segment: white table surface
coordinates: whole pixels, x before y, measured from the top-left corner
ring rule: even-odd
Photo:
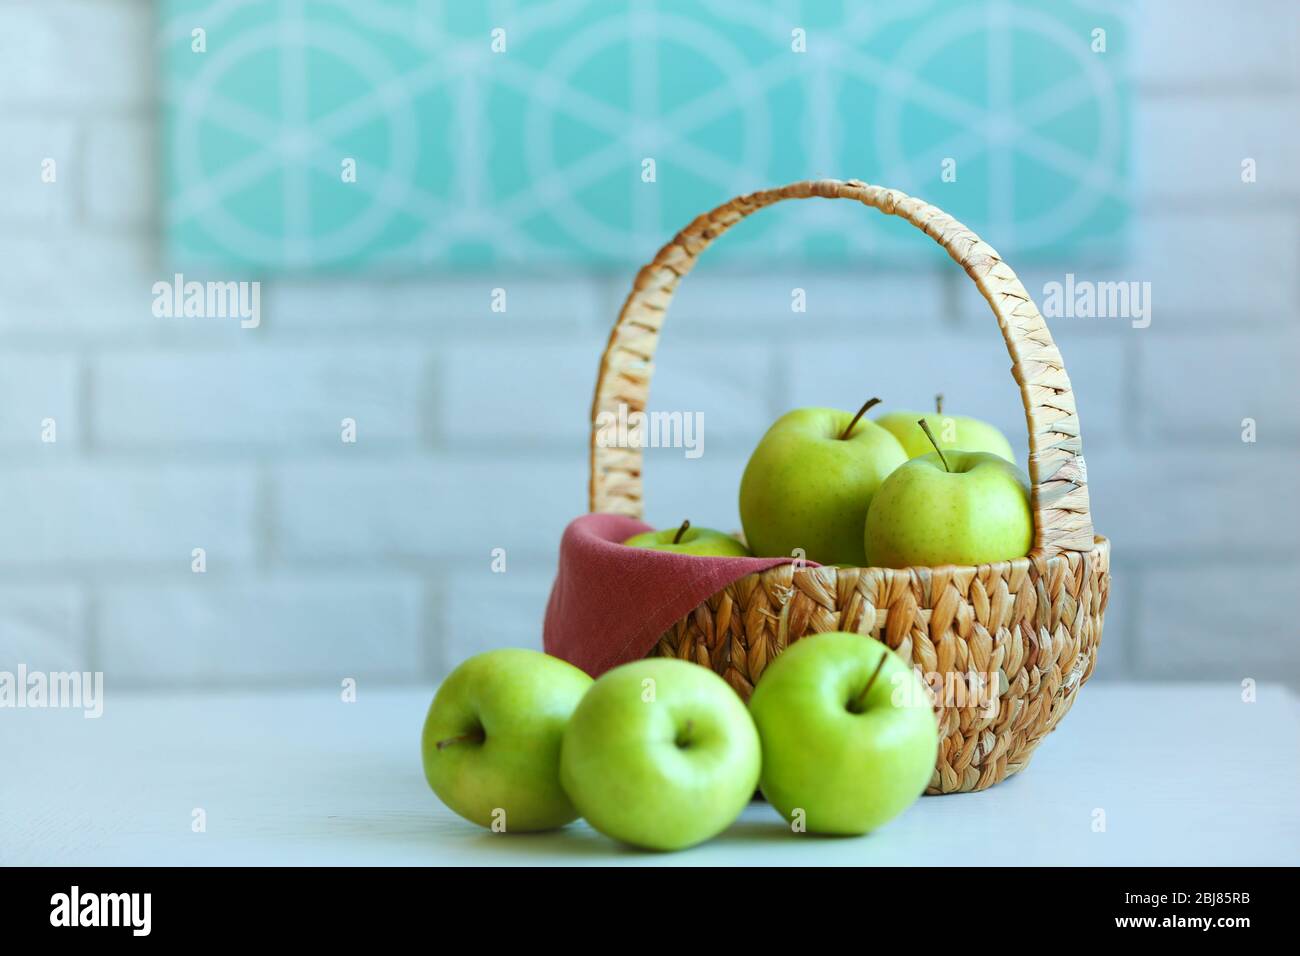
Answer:
[[[359,691],[357,703],[343,703],[331,692],[108,696],[102,718],[88,721],[77,711],[0,709],[0,864],[161,864],[652,864],[936,864],[981,867],[1006,864],[1300,864],[1300,705],[1281,687],[1260,686],[1256,703],[1244,704],[1237,685],[1091,685],[1087,686],[1058,731],[1043,742],[1028,770],[985,793],[926,798],[876,834],[850,840],[791,834],[769,806],[755,802],[726,834],[708,844],[676,855],[644,853],[621,847],[581,823],[544,835],[493,834],[460,820],[440,805],[422,778],[418,741],[431,690]],[[190,829],[194,808],[206,811],[206,833]],[[1095,811],[1105,811],[1105,832],[1094,832]]]

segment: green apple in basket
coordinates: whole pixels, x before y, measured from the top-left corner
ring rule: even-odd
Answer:
[[[872,497],[885,478],[908,458],[895,436],[862,415],[880,401],[873,397],[854,415],[831,408],[808,408],[791,411],[774,423],[758,444],[745,469],[740,486],[740,512],[746,540],[756,556],[789,556],[799,549],[810,559],[823,564],[865,565],[861,531]]]
[[[504,649],[478,654],[459,665],[441,685],[428,712],[422,734],[423,765],[428,783],[445,804],[463,817],[483,826],[515,833],[561,827],[579,815],[559,784],[560,754],[563,731],[578,702],[594,682],[586,673],[558,658],[526,649]]]
[[[943,411],[943,394],[936,395],[936,412],[925,416],[913,411],[895,411],[879,416],[875,422],[897,437],[910,459],[931,453],[934,449],[924,432],[918,427],[918,419],[924,418],[937,439],[939,448],[990,453],[1011,462],[1015,461],[1014,451],[1005,436],[996,427],[975,418],[945,415]]]
[[[751,557],[751,552],[737,539],[720,531],[704,528],[692,527],[689,520],[685,520],[678,528],[639,533],[622,542],[627,546],[702,556]]]
[[[760,744],[754,724],[741,699],[725,681],[706,667],[673,658],[651,658],[619,666],[601,676],[579,704],[564,734],[560,775],[566,792],[585,819],[600,832],[634,846],[659,850],[683,849],[713,837],[732,823],[753,797],[760,773]]]
[[[910,460],[887,478],[875,495],[865,523],[864,546],[870,566],[901,568],[915,566],[976,565],[1024,557],[1032,545],[1033,529],[1028,478],[1017,466],[991,453],[939,449],[936,442],[932,453]],[[923,434],[933,436],[927,421],[919,422]]]
[[[928,690],[906,661],[873,637],[832,631],[798,639],[766,667],[748,703],[762,741],[762,793],[775,809],[791,823],[801,823],[808,832],[846,835],[867,833],[897,816],[923,793],[935,770],[939,744],[937,724]]]

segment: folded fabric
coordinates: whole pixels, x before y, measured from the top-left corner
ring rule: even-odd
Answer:
[[[703,557],[625,546],[621,542],[636,534],[654,529],[635,518],[612,514],[588,514],[571,521],[561,540],[558,573],[548,602],[543,633],[545,651],[597,676],[614,666],[646,657],[666,630],[717,592],[746,575],[791,562],[793,558]]]

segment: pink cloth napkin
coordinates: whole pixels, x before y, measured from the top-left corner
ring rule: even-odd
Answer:
[[[562,536],[558,572],[549,600],[544,625],[544,651],[561,658],[595,676],[619,664],[641,659],[652,650],[663,632],[726,585],[749,574],[790,562],[791,558],[700,557],[625,546],[621,541],[652,528],[637,519],[615,514],[587,514],[572,521]]]

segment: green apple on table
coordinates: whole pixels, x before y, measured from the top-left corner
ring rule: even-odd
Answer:
[[[824,564],[865,565],[861,530],[873,495],[888,475],[908,458],[895,436],[862,415],[880,401],[872,398],[854,415],[837,409],[808,408],[791,411],[776,421],[762,438],[745,468],[740,487],[740,513],[747,543],[756,556],[790,556],[800,548],[808,559]]]
[[[750,557],[752,552],[734,537],[713,529],[692,527],[690,521],[686,519],[678,528],[639,533],[622,542],[628,546],[677,553],[706,556]]]
[[[586,673],[566,662],[537,651],[522,649],[502,649],[479,654],[463,662],[442,683],[428,711],[422,734],[423,764],[427,781],[440,799],[452,810],[474,823],[511,832],[544,830],[563,826],[579,815],[562,788],[559,775],[562,735],[570,716],[593,681]]]
[[[1011,444],[1001,432],[991,424],[971,417],[945,415],[943,411],[943,394],[936,395],[936,412],[925,415],[912,411],[895,411],[879,416],[875,422],[896,437],[910,458],[920,457],[933,451],[933,447],[923,431],[918,426],[918,420],[923,418],[937,437],[938,447],[944,450],[955,449],[971,452],[987,452],[1014,463],[1015,457]]]
[[[560,780],[581,815],[598,831],[631,845],[656,850],[680,850],[713,837],[732,823],[753,797],[760,773],[760,744],[754,724],[741,699],[723,679],[701,665],[671,658],[651,658],[619,666],[602,675],[578,705],[563,736]]]
[[[766,666],[748,704],[762,740],[762,794],[788,822],[801,819],[808,832],[847,835],[865,834],[896,817],[921,795],[934,774],[939,745],[937,724],[928,691],[908,663],[877,640],[862,634],[831,632],[800,638]]]
[[[912,459],[887,478],[874,497],[864,528],[864,546],[870,566],[898,568],[917,566],[976,565],[1020,558],[1028,552],[1034,539],[1028,478],[1017,466],[991,453],[937,449],[930,454]],[[928,423],[922,425],[925,434],[931,435]]]

